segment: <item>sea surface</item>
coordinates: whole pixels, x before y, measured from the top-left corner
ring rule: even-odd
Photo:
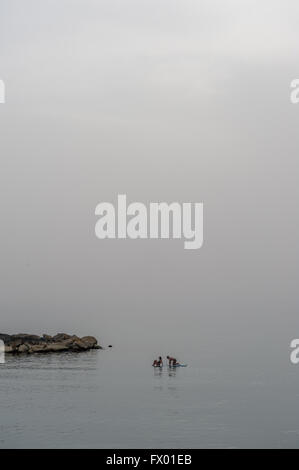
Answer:
[[[249,366],[220,367],[200,365],[196,359],[189,358],[188,367],[171,370],[167,367],[158,370],[151,367],[151,359],[143,350],[139,353],[114,348],[83,353],[74,353],[7,357],[6,364],[0,366],[0,448],[182,448],[299,447],[299,389],[298,368],[286,366],[283,374],[267,373],[266,369]]]

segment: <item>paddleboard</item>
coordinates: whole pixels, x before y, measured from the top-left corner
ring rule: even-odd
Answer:
[[[169,367],[187,367],[187,364],[177,364],[175,365],[169,365]]]

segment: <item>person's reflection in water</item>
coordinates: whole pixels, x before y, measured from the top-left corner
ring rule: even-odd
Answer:
[[[167,388],[169,395],[175,398],[178,398],[177,381],[175,380],[177,371],[176,368],[168,368],[168,374],[169,380],[168,378]]]
[[[176,375],[176,368],[168,368],[168,376],[171,377],[175,377]]]
[[[154,376],[162,376],[162,367],[155,367],[154,370]]]
[[[159,391],[163,390],[162,373],[162,368],[158,367],[156,368],[154,368],[154,377],[158,379],[159,382],[155,384],[154,385],[154,390],[159,390]]]

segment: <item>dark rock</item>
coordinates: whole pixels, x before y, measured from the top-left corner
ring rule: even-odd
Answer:
[[[1,339],[4,343],[8,344],[8,342],[11,336],[7,334],[0,334],[0,341]]]
[[[43,337],[46,342],[52,341],[53,340],[52,336],[45,334],[43,334]]]
[[[59,333],[52,337],[52,336],[44,334],[42,337],[36,335],[24,334],[23,333],[14,335],[0,334],[0,339],[5,343],[5,352],[18,354],[23,353],[31,354],[32,353],[47,353],[56,352],[75,351],[73,352],[86,351],[92,349],[102,349],[97,343],[97,339],[91,336],[87,336],[80,338],[75,335],[70,335],[63,333]]]
[[[18,348],[18,351],[16,352],[21,353],[28,353],[30,349],[30,347],[27,343],[23,343],[25,344],[21,344]]]
[[[71,338],[71,336],[64,333],[59,333],[57,334],[51,339],[55,342],[57,342],[65,340]]]

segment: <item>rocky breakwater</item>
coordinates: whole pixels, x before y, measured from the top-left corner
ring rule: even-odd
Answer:
[[[46,335],[41,336],[26,334],[16,334],[14,335],[0,334],[0,340],[4,341],[5,348],[5,352],[14,354],[27,353],[27,354],[38,353],[77,352],[85,351],[93,349],[102,349],[98,344],[96,338],[89,336],[79,337],[75,335],[70,335],[63,333],[59,333],[54,336]]]

